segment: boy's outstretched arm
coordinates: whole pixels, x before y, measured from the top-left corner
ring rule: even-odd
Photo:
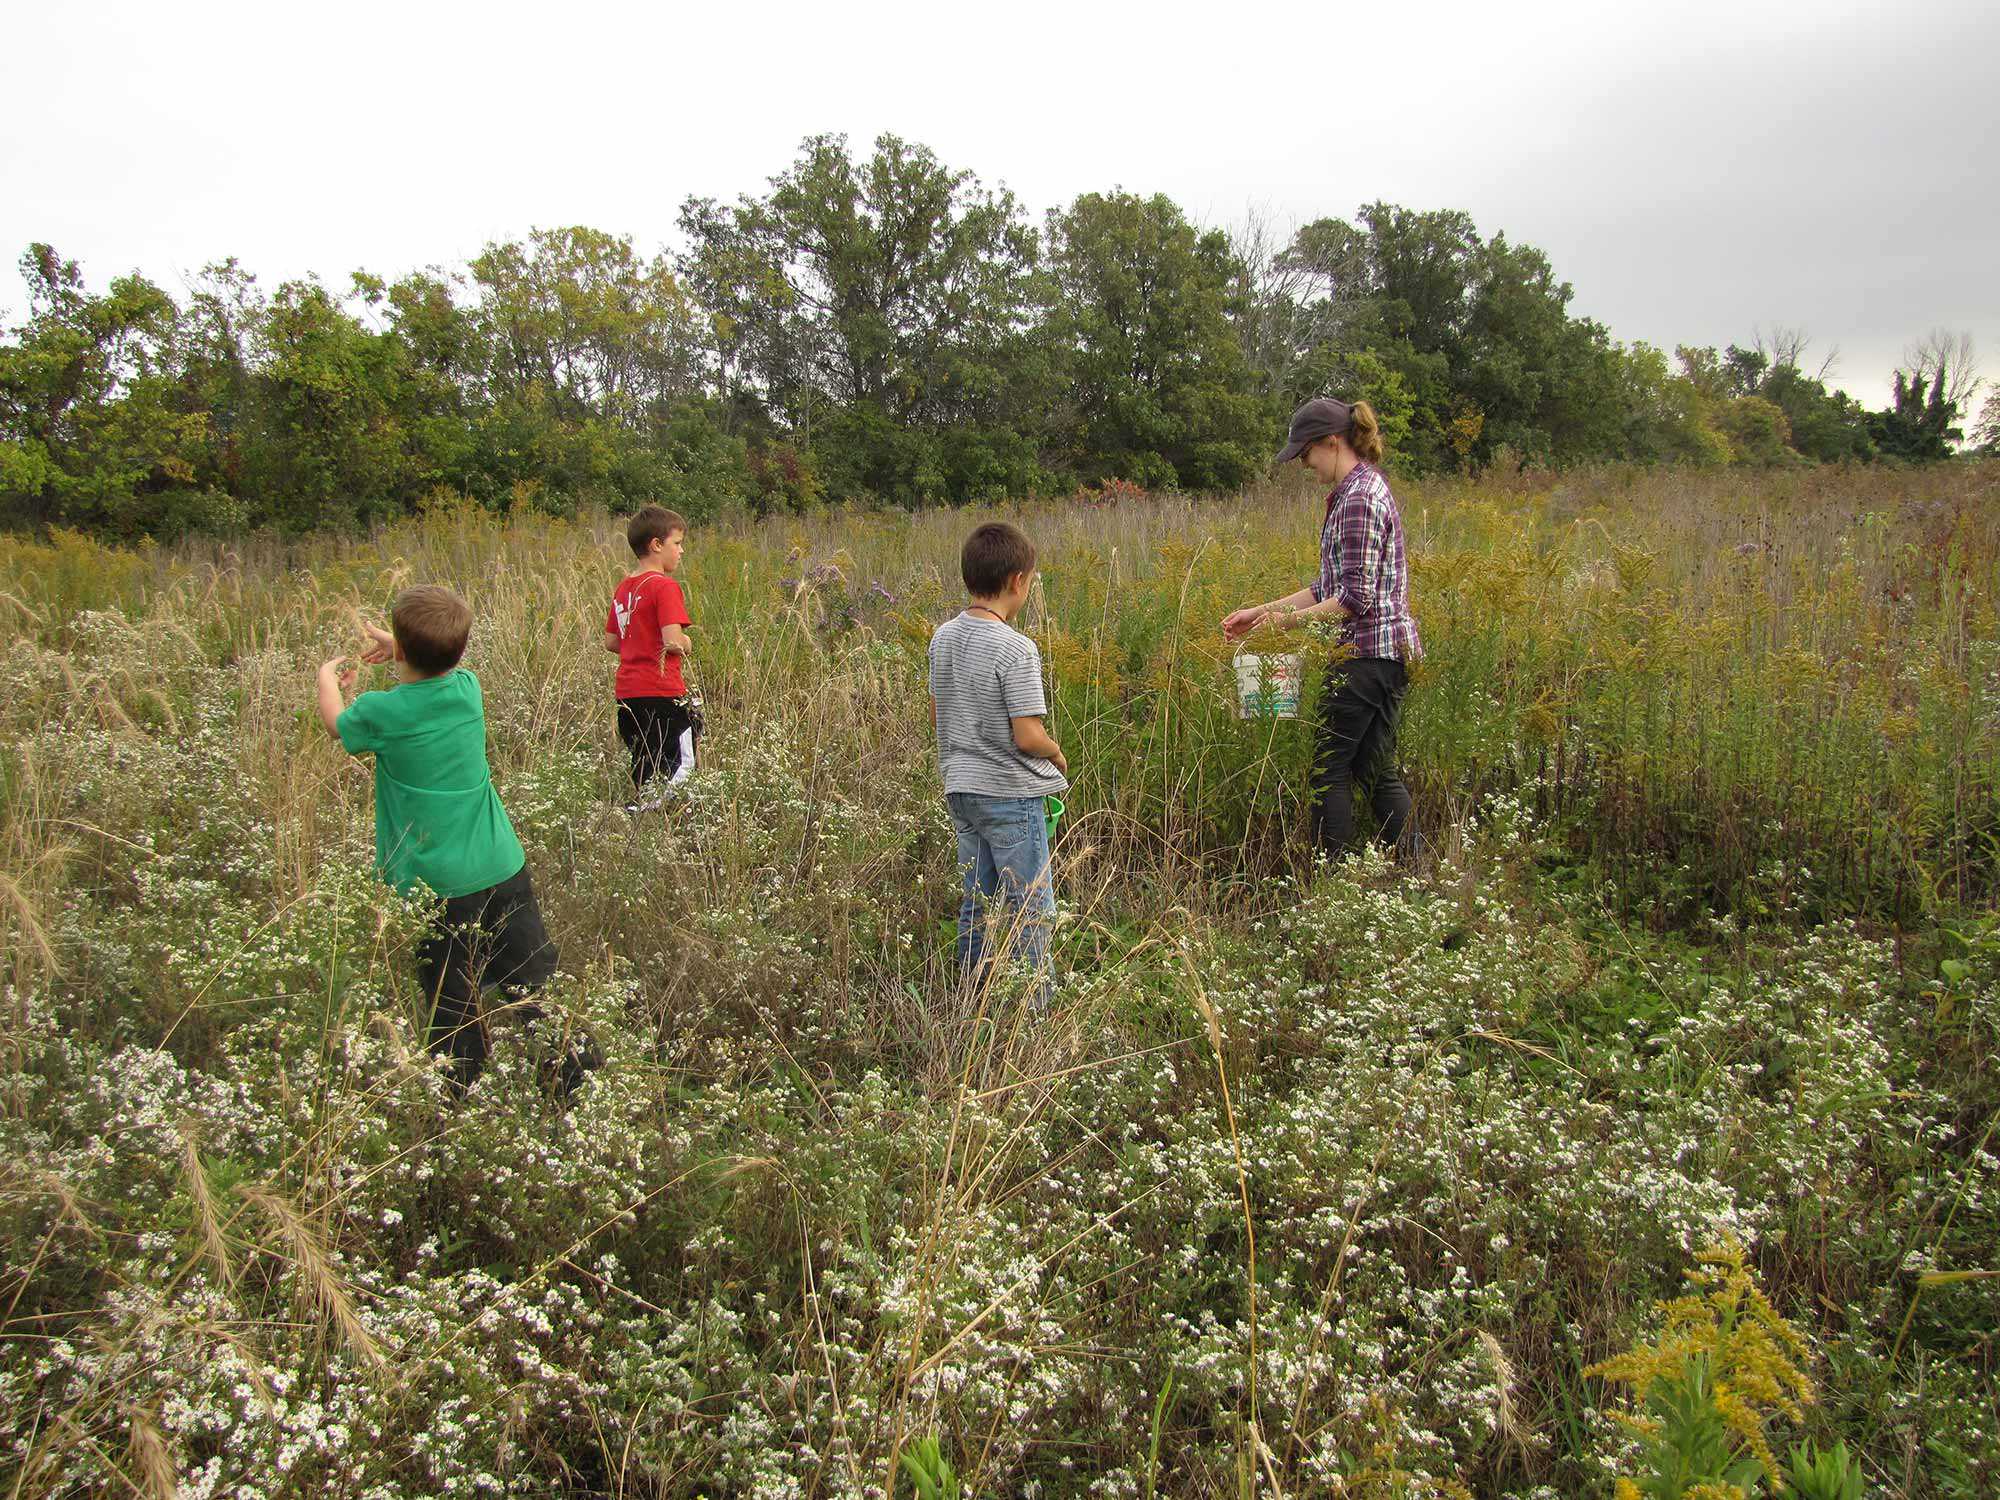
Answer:
[[[317,688],[317,705],[320,721],[329,737],[338,738],[337,722],[345,707],[345,693],[353,687],[356,679],[356,668],[347,664],[349,658],[337,657],[324,662],[318,671]]]
[[[691,639],[686,628],[678,624],[666,623],[661,626],[661,634],[664,653],[684,655],[690,653]]]

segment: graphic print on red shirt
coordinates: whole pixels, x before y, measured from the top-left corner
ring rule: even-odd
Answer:
[[[619,636],[620,648],[615,690],[616,698],[681,697],[687,692],[679,653],[663,656],[663,627],[670,624],[686,627],[691,624],[678,581],[659,572],[645,572],[629,576],[616,587],[605,627]]]

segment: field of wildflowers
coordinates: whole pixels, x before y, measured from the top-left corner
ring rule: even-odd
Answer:
[[[1304,724],[1236,718],[1220,617],[1310,571],[1317,496],[1279,487],[1220,505],[1112,494],[1021,512],[1046,568],[1030,610],[1076,782],[1058,849],[1058,998],[1045,1018],[1005,987],[966,997],[947,973],[957,889],[922,688],[926,633],[954,604],[964,514],[844,515],[696,533],[685,570],[710,731],[688,799],[664,815],[627,816],[600,621],[626,555],[614,520],[505,519],[450,504],[361,541],[114,551],[74,538],[0,541],[0,1484],[10,1496],[408,1496],[1557,1496],[1635,1492],[1663,1428],[1624,1409],[1697,1345],[1747,1494],[1777,1483],[1795,1442],[1853,1455],[1868,1494],[1960,1498],[2000,1493],[2000,928],[1992,921],[2000,787],[2000,467],[1729,476],[1628,472],[1405,488],[1417,608],[1429,651],[1411,689],[1403,752],[1430,851],[1419,871],[1306,859]],[[422,913],[373,884],[369,779],[311,721],[311,669],[408,581],[450,582],[473,599],[494,766],[565,960],[543,1025],[588,1028],[608,1060],[565,1108],[545,1092],[528,1029],[494,1015],[494,1064],[459,1105],[426,1054],[410,953]],[[1778,1368],[1661,1307],[1714,1244],[1712,1281],[1789,1341],[1768,1402],[1731,1371]]]

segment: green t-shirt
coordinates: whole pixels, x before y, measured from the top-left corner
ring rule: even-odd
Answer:
[[[454,897],[486,889],[512,877],[524,867],[525,855],[493,786],[487,761],[483,697],[478,681],[469,670],[456,669],[442,675],[363,693],[339,716],[335,729],[350,754],[375,753],[377,870],[385,882],[405,894],[420,881],[439,896]]]

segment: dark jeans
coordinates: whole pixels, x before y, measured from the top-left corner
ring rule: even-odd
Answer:
[[[682,782],[694,768],[701,723],[688,698],[641,697],[617,699],[619,733],[631,756],[634,787],[643,787],[656,778],[664,777],[670,786]]]
[[[1404,663],[1391,658],[1355,658],[1334,666],[1322,708],[1315,757],[1313,833],[1316,841],[1334,856],[1344,852],[1353,836],[1354,790],[1357,783],[1368,793],[1379,824],[1378,838],[1401,854],[1413,851],[1416,840],[1411,798],[1396,766],[1397,730],[1408,678]]]
[[[454,1076],[460,1087],[468,1087],[484,1067],[488,1049],[479,1004],[482,989],[498,988],[515,1002],[541,988],[554,975],[559,955],[546,931],[525,865],[516,875],[491,887],[444,901],[433,917],[430,930],[416,947],[418,973],[433,1006],[429,1045],[432,1051],[454,1058]],[[540,1010],[528,1006],[521,1018],[532,1019]]]

